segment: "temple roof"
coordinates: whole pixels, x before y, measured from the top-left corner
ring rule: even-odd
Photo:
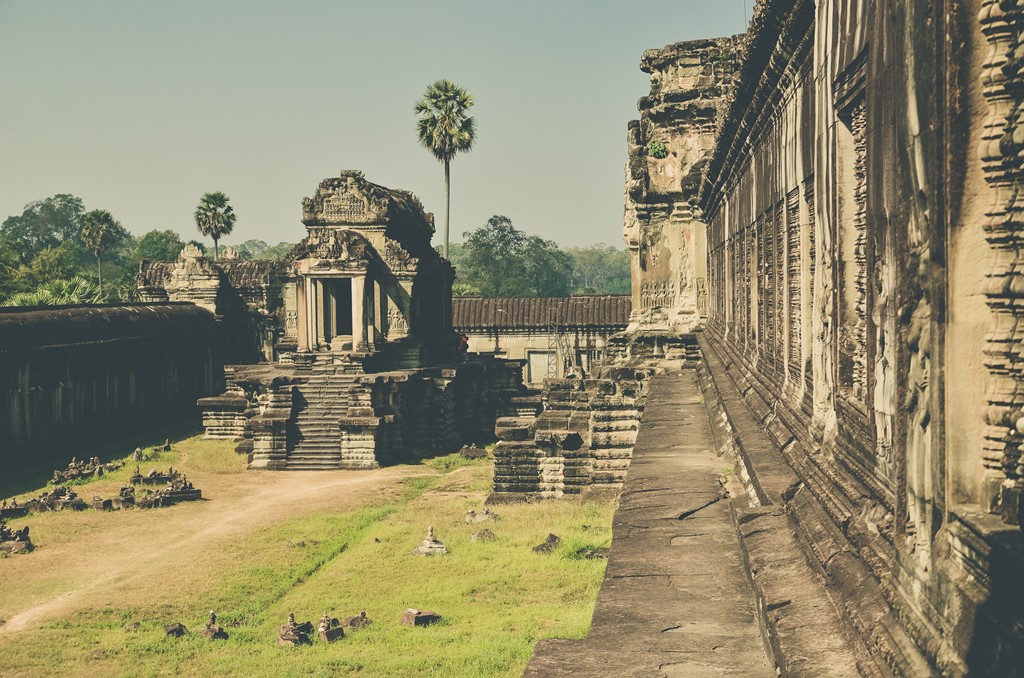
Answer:
[[[404,190],[392,189],[367,181],[360,170],[342,170],[338,177],[330,177],[323,180],[312,197],[303,198],[303,222],[307,227],[326,226],[358,229],[367,226],[395,225],[424,231],[430,235],[434,232],[433,215],[425,212],[421,202],[413,193]]]
[[[631,297],[627,295],[594,295],[547,298],[516,297],[490,298],[463,296],[453,298],[453,324],[456,331],[467,332],[500,329],[545,329],[554,324],[561,328],[626,328],[632,308]]]
[[[74,306],[10,307],[0,308],[0,353],[132,339],[182,337],[215,333],[217,328],[213,314],[191,303],[162,303],[158,304],[111,304]]]

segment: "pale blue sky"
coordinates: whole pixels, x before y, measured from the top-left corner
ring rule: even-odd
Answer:
[[[64,191],[82,197],[87,207],[108,209],[135,234],[169,228],[195,238],[192,212],[202,192],[221,189],[231,197],[239,219],[229,243],[256,237],[274,243],[301,239],[300,203],[322,179],[342,169],[362,169],[370,181],[415,192],[443,224],[443,177],[441,165],[416,143],[412,107],[428,82],[446,77],[469,89],[477,99],[478,142],[472,152],[453,161],[452,240],[483,224],[492,214],[506,214],[520,229],[569,245],[620,244],[626,121],[637,117],[636,101],[648,91],[648,78],[638,67],[642,51],[677,41],[734,34],[744,30],[753,0],[537,1],[311,1],[303,2],[0,0],[0,219],[21,212],[25,203]]]

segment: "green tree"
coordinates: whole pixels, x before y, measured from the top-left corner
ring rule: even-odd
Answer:
[[[0,227],[0,235],[18,255],[22,263],[29,264],[37,254],[47,248],[56,248],[68,240],[76,240],[80,233],[85,210],[81,198],[68,194],[59,194],[27,204],[21,215],[8,217]]]
[[[587,247],[569,248],[565,251],[573,258],[573,275],[572,286],[574,294],[628,294],[631,290],[631,274],[628,250],[605,244],[600,244]]]
[[[176,232],[169,230],[152,230],[143,235],[139,240],[136,251],[136,256],[139,260],[158,261],[176,261],[185,244]]]
[[[286,254],[294,248],[294,243],[281,242],[276,245],[270,245],[265,241],[253,239],[244,242],[238,246],[240,258],[247,260],[279,260],[284,258]]]
[[[218,242],[221,237],[231,233],[236,221],[236,216],[227,196],[222,191],[204,193],[194,213],[194,218],[198,229],[201,234],[213,239],[216,259],[218,255]]]
[[[552,241],[529,235],[516,229],[508,217],[495,214],[485,226],[472,232],[465,233],[466,241],[458,253],[457,278],[461,291],[467,289],[476,291],[486,297],[515,296],[565,296],[571,290],[572,259]]]
[[[443,79],[430,84],[421,98],[414,106],[414,111],[419,117],[417,121],[417,135],[419,142],[444,165],[446,210],[443,249],[443,254],[447,259],[449,252],[450,208],[450,162],[458,153],[471,150],[475,137],[475,119],[467,114],[474,102],[472,95],[450,81]]]
[[[125,230],[113,217],[107,210],[92,210],[84,216],[81,232],[81,236],[83,241],[96,257],[98,268],[98,285],[103,288],[102,256],[108,249],[122,240],[128,234]]]

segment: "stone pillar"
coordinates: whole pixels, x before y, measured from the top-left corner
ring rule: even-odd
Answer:
[[[324,299],[325,285],[323,280],[313,280],[315,296],[315,304],[314,309],[316,317],[316,343],[318,348],[326,343],[324,323],[325,317],[325,308]]]
[[[308,326],[308,316],[307,293],[305,281],[303,280],[300,284],[296,285],[296,319],[297,351],[309,351],[309,339],[307,330]]]
[[[324,290],[325,324],[325,342],[330,343],[337,334],[335,289],[334,280],[323,280],[322,285]]]
[[[352,347],[355,352],[366,347],[365,293],[365,284],[366,280],[365,276],[356,276],[351,279],[352,299]]]
[[[377,326],[382,340],[386,340],[388,333],[388,296],[380,281],[375,281],[374,287],[375,293],[376,314]]]

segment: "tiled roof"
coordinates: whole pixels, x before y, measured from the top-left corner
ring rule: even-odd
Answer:
[[[581,296],[546,298],[515,297],[507,298],[453,297],[453,323],[456,331],[469,332],[484,329],[520,329],[545,328],[553,324],[565,328],[603,327],[624,329],[628,324],[631,311],[631,297],[626,295],[609,296]]]
[[[133,339],[171,337],[183,337],[216,333],[217,327],[213,314],[191,303],[161,303],[157,304],[116,304],[69,306],[0,308],[0,353],[41,348]]]

